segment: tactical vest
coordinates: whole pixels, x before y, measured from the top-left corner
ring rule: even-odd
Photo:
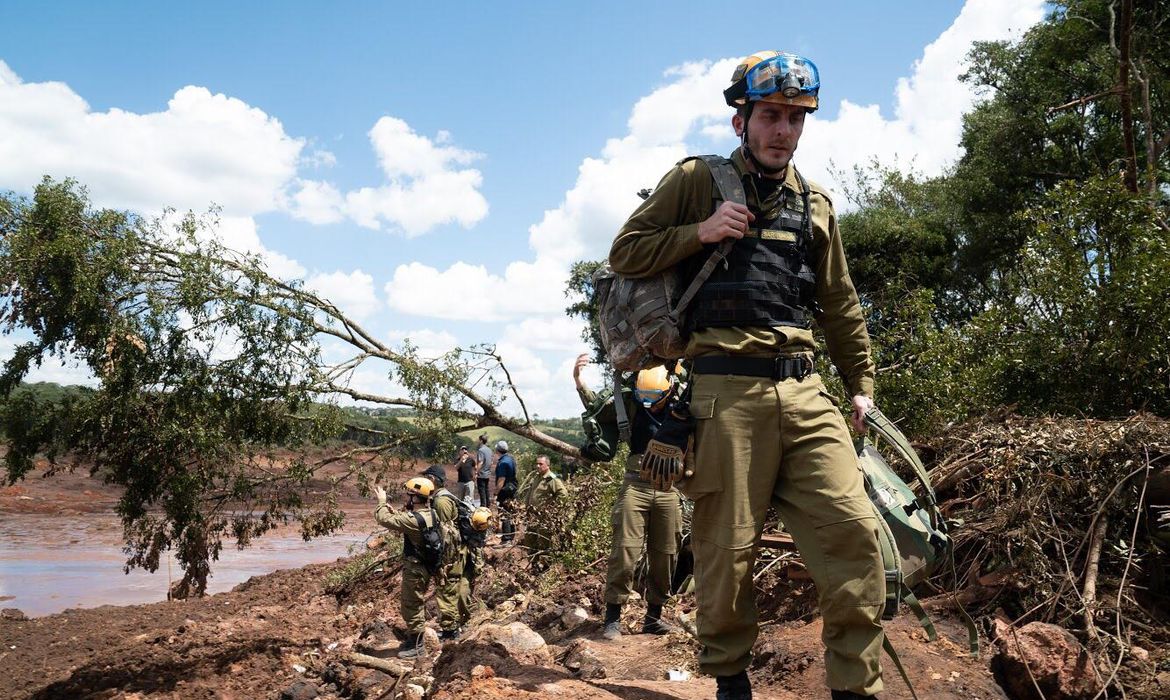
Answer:
[[[810,190],[807,181],[797,172],[802,193],[795,198],[789,189],[781,188],[779,202],[770,211],[762,212],[753,206],[754,227],[731,247],[725,264],[718,266],[699,290],[691,306],[689,320],[689,330],[717,327],[785,326],[809,328],[816,310],[815,293],[816,277],[810,263],[813,242],[809,201]],[[717,245],[708,244],[686,262],[689,276],[693,277]]]
[[[630,454],[638,455],[644,453],[649,442],[657,431],[661,424],[663,414],[656,416],[639,403],[632,420],[630,443]]]

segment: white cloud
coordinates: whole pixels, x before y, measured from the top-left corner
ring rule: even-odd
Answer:
[[[877,105],[859,105],[848,100],[841,100],[838,118],[829,120],[813,115],[806,125],[796,160],[800,168],[812,178],[830,186],[836,185],[829,171],[830,162],[848,175],[855,164],[866,164],[875,158],[888,165],[914,169],[926,175],[937,175],[961,155],[960,141],[963,114],[969,111],[978,98],[972,89],[958,80],[965,69],[965,59],[973,41],[1015,39],[1043,17],[1045,4],[1036,0],[968,0],[951,26],[924,49],[921,57],[915,61],[911,75],[897,80],[893,118],[884,117]]]
[[[30,189],[46,173],[56,178],[75,177],[89,188],[94,201],[102,205],[152,212],[167,206],[203,211],[214,201],[229,215],[251,215],[280,208],[284,186],[294,176],[304,141],[288,136],[278,120],[235,98],[190,85],[177,91],[162,112],[138,114],[115,108],[105,112],[93,112],[84,99],[60,82],[25,83],[0,61],[0,186],[22,191]]]
[[[479,190],[483,176],[477,169],[459,168],[479,159],[482,155],[450,145],[450,133],[441,130],[433,140],[417,133],[403,120],[387,116],[379,119],[368,134],[387,182],[379,187],[365,187],[342,194],[328,183],[301,180],[299,190],[293,195],[290,211],[296,216],[314,223],[333,223],[347,216],[363,227],[378,229],[384,224],[399,229],[409,237],[418,236],[440,225],[456,223],[465,228],[471,228],[488,214],[488,203]]]
[[[437,331],[430,329],[417,329],[408,331],[404,330],[392,330],[386,335],[392,344],[399,345],[408,340],[417,349],[420,356],[431,358],[440,356],[456,348],[458,344],[456,337],[448,331]]]
[[[536,317],[527,318],[517,324],[509,324],[503,331],[501,337],[509,342],[520,343],[531,349],[541,351],[565,351],[590,352],[589,347],[582,337],[584,325],[581,321],[565,316],[558,316],[550,318]]]
[[[372,276],[359,269],[348,273],[341,271],[326,273],[314,273],[305,282],[306,287],[313,290],[332,303],[340,310],[355,321],[362,322],[370,318],[381,306],[376,293]]]

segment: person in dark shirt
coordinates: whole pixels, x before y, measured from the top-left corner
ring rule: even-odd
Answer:
[[[515,531],[515,525],[511,515],[514,508],[513,502],[516,496],[518,485],[515,460],[508,452],[508,444],[501,439],[496,445],[497,456],[495,474],[496,478],[497,500],[501,525],[501,542],[510,542],[514,539]]]
[[[461,446],[456,462],[457,476],[457,483],[454,492],[457,498],[467,503],[470,508],[475,508],[475,471],[476,461],[466,446]]]

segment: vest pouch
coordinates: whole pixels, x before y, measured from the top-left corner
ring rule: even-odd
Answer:
[[[716,461],[702,463],[696,456],[704,433],[715,429],[714,421],[717,396],[713,395],[692,395],[689,404],[689,409],[696,422],[695,446],[687,454],[684,475],[689,472],[690,476],[676,482],[677,489],[693,501],[704,495],[723,491],[721,465]]]

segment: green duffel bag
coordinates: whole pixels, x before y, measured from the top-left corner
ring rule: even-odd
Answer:
[[[899,604],[904,602],[913,610],[932,641],[937,639],[937,630],[911,589],[928,578],[943,564],[952,564],[952,540],[948,533],[948,524],[941,512],[926,469],[904,434],[879,410],[873,407],[864,417],[865,423],[911,466],[921,488],[919,494],[909,487],[887,463],[874,445],[864,437],[855,441],[859,462],[864,475],[868,495],[879,516],[881,546],[887,586],[885,618],[890,619],[896,614]],[[960,612],[968,626],[969,644],[972,654],[978,654],[978,636],[973,621],[960,606]]]

